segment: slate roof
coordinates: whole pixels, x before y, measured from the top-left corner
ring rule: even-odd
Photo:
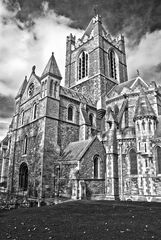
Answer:
[[[127,88],[130,89],[130,88],[135,81],[137,79],[133,79],[122,83],[118,85],[115,85],[109,93],[113,92],[114,91],[118,93],[119,94],[122,92],[123,88]]]
[[[124,88],[133,89],[134,86],[136,85],[143,86],[147,88],[148,86],[148,84],[142,79],[140,78],[142,77],[137,77],[137,78],[130,80],[127,81],[120,84],[116,85],[112,88],[108,94],[110,94],[112,92],[118,92],[116,93],[120,94]]]
[[[49,60],[42,74],[41,78],[42,78],[48,75],[52,75],[52,76],[57,78],[61,80],[62,78],[61,74],[56,61],[54,55],[54,53],[52,53],[52,55]]]
[[[63,156],[63,160],[70,161],[77,161],[81,160],[81,159],[88,149],[93,142],[96,138],[95,136],[94,138],[92,138],[82,141],[75,142],[71,142],[66,148],[63,153],[62,158]]]
[[[156,118],[156,115],[152,107],[146,94],[142,88],[140,91],[140,94],[137,101],[135,110],[134,119],[135,121],[138,118],[143,118],[147,116],[150,116]]]
[[[96,107],[96,103],[94,103],[91,99],[86,97],[81,93],[65,87],[60,86],[60,95],[66,96],[70,98],[74,99],[80,102],[87,104],[91,106]]]

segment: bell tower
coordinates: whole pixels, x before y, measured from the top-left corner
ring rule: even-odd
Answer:
[[[86,29],[82,37],[76,41],[76,37],[71,34],[67,37],[66,46],[66,55],[65,86],[88,95],[92,100],[99,103],[99,108],[105,109],[105,97],[106,93],[110,91],[114,85],[127,81],[127,73],[126,58],[124,38],[121,34],[116,38],[112,38],[112,36],[106,31],[104,26],[103,26],[101,17],[97,15],[93,17]]]

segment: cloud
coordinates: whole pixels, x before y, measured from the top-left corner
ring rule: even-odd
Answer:
[[[94,14],[93,10],[95,5],[103,17],[103,21],[110,32],[114,34],[121,32],[125,33],[127,46],[127,62],[129,74],[129,78],[136,76],[136,69],[139,69],[142,77],[146,80],[150,81],[155,80],[160,81],[161,57],[161,29],[161,24],[160,17],[161,5],[160,1],[143,0],[137,1],[131,0],[129,5],[127,1],[113,0],[103,0],[99,1],[95,0],[82,0],[81,2],[77,0],[60,0],[50,0],[46,1],[40,0],[9,0],[0,2],[0,70],[0,93],[6,94],[6,100],[10,99],[9,95],[15,96],[18,90],[21,85],[25,75],[30,76],[32,66],[36,64],[36,73],[40,76],[53,50],[58,64],[63,77],[65,66],[65,54],[66,36],[72,33],[79,38],[83,33],[82,29],[86,27]],[[3,121],[9,117],[13,109],[12,104],[8,111],[0,110],[0,116],[3,117]]]
[[[8,130],[8,127],[11,122],[11,118],[14,112],[14,98],[11,96],[7,96],[0,94],[0,140],[2,140],[5,136]]]
[[[161,50],[160,52],[161,46],[161,29],[160,31],[156,31],[151,33],[147,33],[141,40],[139,45],[134,47],[135,48],[128,48],[127,57],[128,67],[129,77],[131,78],[136,75],[136,70],[139,69],[141,76],[147,81],[155,81],[161,84],[160,78],[161,64]],[[127,46],[128,44],[128,40],[127,40]]]
[[[152,0],[142,0],[138,1],[134,0],[129,1],[115,0],[81,0],[45,0],[49,3],[49,8],[53,10],[58,15],[62,15],[73,20],[70,24],[73,28],[80,28],[84,29],[94,14],[94,7],[101,14],[107,27],[112,34],[116,34],[119,32],[125,32],[128,38],[132,40],[133,44],[138,44],[143,35],[148,32],[153,32],[161,29],[160,15],[161,9],[161,4],[160,0],[150,1]],[[19,5],[20,9],[16,16],[19,19],[23,22],[28,22],[32,23],[31,18],[34,22],[34,18],[43,14],[42,3],[45,1],[41,0],[16,0],[16,6]],[[15,7],[15,0],[8,0],[7,2],[10,9]]]
[[[13,114],[14,102],[13,96],[15,97],[16,94],[23,81],[25,75],[30,76],[32,66],[37,65],[36,72],[40,76],[51,55],[51,52],[54,51],[56,59],[62,75],[64,75],[65,57],[65,52],[66,36],[73,32],[78,36],[81,34],[81,30],[74,30],[68,25],[72,22],[70,19],[63,16],[59,16],[52,10],[48,10],[48,4],[44,3],[42,6],[42,12],[41,16],[34,18],[34,23],[31,28],[26,27],[26,22],[24,23],[16,19],[17,7],[11,11],[6,9],[5,5],[0,2],[0,72],[0,119],[0,140],[7,131],[6,125],[7,127],[10,123],[12,114]]]
[[[14,110],[14,98],[11,96],[7,96],[0,94],[0,118],[8,118],[12,117]]]
[[[29,28],[26,27],[26,22],[24,23],[17,19],[16,18],[17,12],[17,8],[11,11],[7,10],[4,4],[0,3],[0,43],[0,70],[1,74],[0,81],[0,92],[6,93],[6,95],[10,94],[15,95],[23,80],[25,75],[30,75],[32,66],[35,65],[37,66],[37,72],[40,76],[53,50],[61,72],[64,77],[65,55],[65,49],[66,37],[70,32],[74,32],[78,36],[81,34],[82,30],[73,30],[69,25],[71,24],[71,20],[63,16],[58,16],[54,11],[49,9],[47,2],[43,2],[40,16],[33,17],[34,24]]]

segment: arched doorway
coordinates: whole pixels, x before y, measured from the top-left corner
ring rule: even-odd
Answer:
[[[19,188],[24,191],[26,191],[28,187],[28,168],[26,163],[22,163],[20,166],[19,171]]]

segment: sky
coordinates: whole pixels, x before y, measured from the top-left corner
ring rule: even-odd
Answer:
[[[94,15],[94,8],[102,16],[103,22],[109,32],[114,36],[120,33],[125,34],[128,72],[129,79],[134,78],[138,68],[142,78],[148,82],[153,81],[160,82],[161,68],[161,0],[74,0],[2,0],[0,3],[0,140],[5,136],[14,110],[14,98],[25,77],[30,77],[32,66],[36,64],[36,74],[41,75],[46,64],[53,51],[62,75],[64,79],[65,61],[65,52],[66,36],[72,33],[78,38],[83,34],[83,29],[85,29],[91,19]]]

